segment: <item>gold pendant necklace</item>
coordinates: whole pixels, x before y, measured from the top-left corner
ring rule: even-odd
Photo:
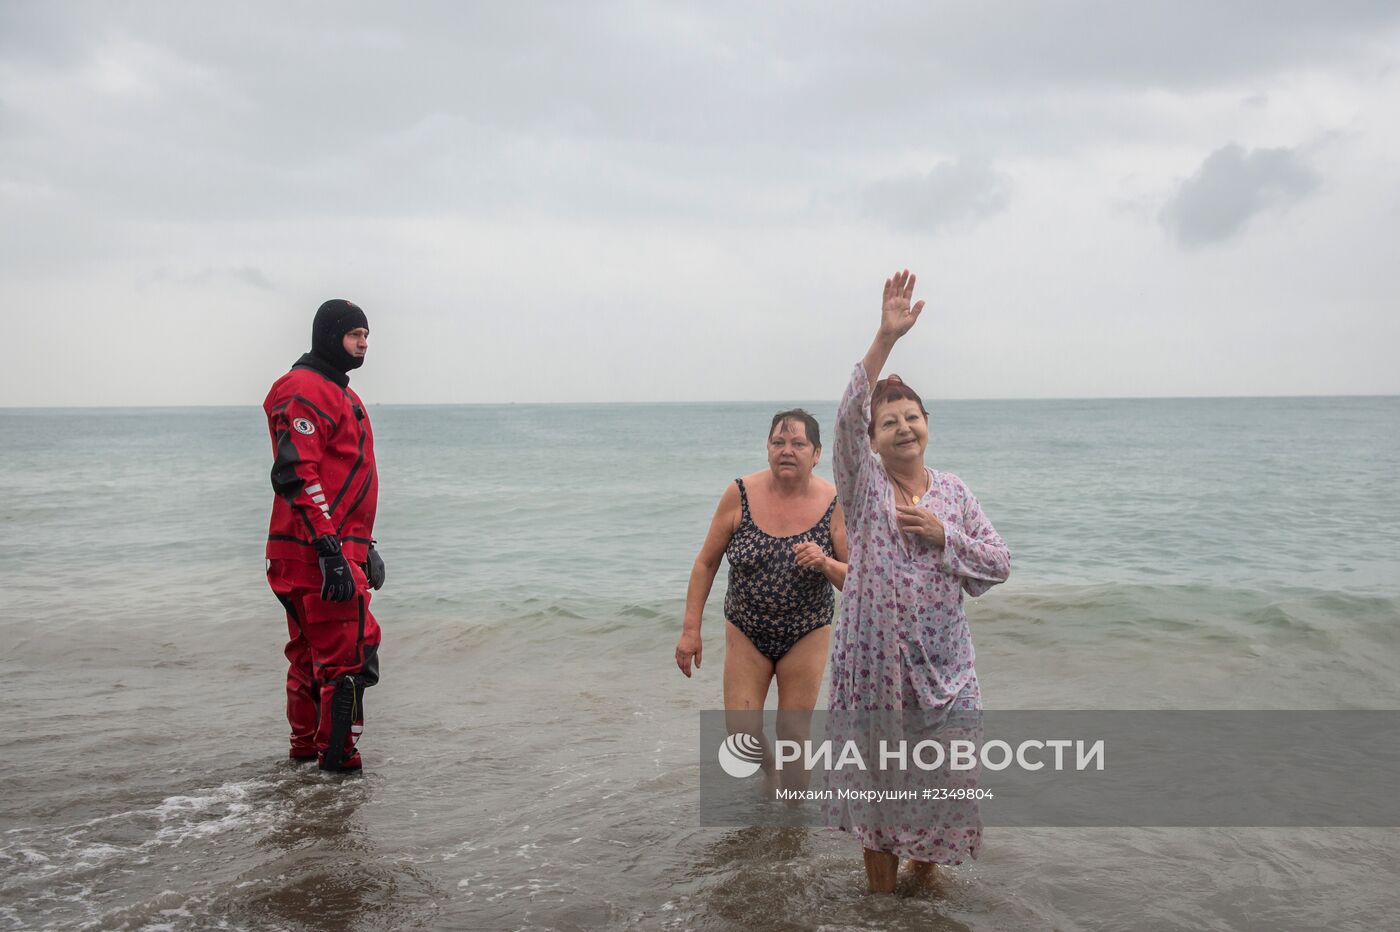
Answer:
[[[917,496],[913,495],[904,488],[901,482],[892,476],[891,477],[895,485],[904,496],[909,500],[911,505],[917,507],[928,490]]]

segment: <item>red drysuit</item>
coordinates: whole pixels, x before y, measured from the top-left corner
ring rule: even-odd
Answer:
[[[343,769],[357,769],[361,763],[355,746],[363,726],[362,689],[377,682],[380,629],[369,609],[370,593],[362,566],[371,542],[378,486],[370,423],[363,404],[354,391],[313,366],[300,363],[273,385],[264,403],[275,456],[271,477],[275,495],[266,550],[268,582],[286,610],[289,631],[287,693],[287,714],[291,727],[291,757],[324,757],[331,732],[332,699],[349,674],[353,688],[353,718],[344,749]],[[348,602],[322,600],[322,577],[313,540],[327,535],[338,538],[355,580],[357,592]]]

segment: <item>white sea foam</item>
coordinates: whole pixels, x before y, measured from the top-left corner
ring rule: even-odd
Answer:
[[[96,843],[83,848],[76,853],[77,859],[81,862],[99,862],[130,853],[130,849],[104,843]]]
[[[192,796],[170,796],[165,799],[150,812],[165,822],[184,813],[205,811],[214,806],[223,803],[234,804],[238,801],[246,799],[253,790],[270,788],[275,785],[266,780],[250,780],[225,783],[204,795]]]
[[[27,884],[41,884],[48,887],[88,876],[95,870],[110,871],[114,869],[136,870],[150,863],[153,853],[199,839],[270,822],[280,811],[274,807],[255,807],[250,800],[256,792],[275,786],[266,780],[232,781],[196,794],[168,796],[152,807],[123,811],[53,828],[24,827],[8,833],[16,843],[0,848],[0,859],[15,862],[5,871],[13,880]],[[153,823],[154,831],[137,843],[125,846],[95,835],[109,836],[112,831],[124,832]]]

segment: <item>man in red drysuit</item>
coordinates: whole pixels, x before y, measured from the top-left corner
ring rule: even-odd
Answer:
[[[287,714],[291,727],[290,758],[300,761],[318,760],[321,770],[358,771],[362,765],[357,743],[363,727],[363,691],[377,682],[380,629],[369,609],[370,590],[382,587],[385,569],[372,540],[378,485],[370,423],[363,402],[349,386],[348,372],[363,364],[369,333],[366,315],[357,305],[336,298],[321,305],[314,318],[312,347],[273,385],[264,403],[275,457],[270,479],[275,493],[266,550],[268,582],[285,609],[289,628],[287,694]]]

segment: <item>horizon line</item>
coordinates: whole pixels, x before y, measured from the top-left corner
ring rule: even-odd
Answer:
[[[1026,397],[1025,396],[936,398],[924,399],[929,403],[998,402],[1134,401],[1262,400],[1353,399],[1398,398],[1400,392],[1388,393],[1279,394],[1259,395],[1127,395]],[[599,406],[604,405],[633,406],[652,405],[787,404],[801,403],[839,404],[839,398],[825,399],[790,399],[720,399],[687,401],[669,400],[625,401],[508,401],[472,402],[365,402],[370,407],[480,407],[529,406]],[[0,404],[0,411],[121,410],[152,410],[262,407],[257,402],[243,403],[173,404],[84,404],[20,405]]]

